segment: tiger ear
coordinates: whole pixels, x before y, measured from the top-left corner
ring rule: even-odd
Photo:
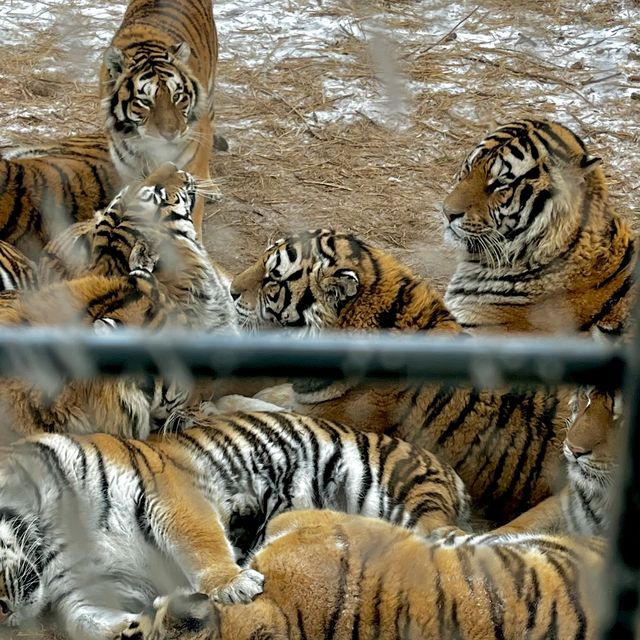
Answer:
[[[359,287],[359,279],[355,271],[348,269],[337,269],[332,275],[325,277],[322,283],[322,287],[329,298],[336,302],[344,302],[353,297],[357,294]]]
[[[187,63],[191,55],[191,49],[188,43],[184,41],[170,47],[169,50],[176,60],[182,63]]]
[[[579,165],[585,175],[589,174],[596,168],[601,165],[602,160],[600,157],[587,155],[586,154],[581,157]]]
[[[103,60],[112,81],[116,79],[122,72],[124,68],[124,55],[121,49],[111,45],[105,52]]]

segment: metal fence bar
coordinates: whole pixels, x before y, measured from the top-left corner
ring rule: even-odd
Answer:
[[[100,335],[88,330],[68,330],[45,328],[4,329],[0,330],[0,375],[30,376],[36,369],[51,376],[83,378],[99,375],[145,374],[164,375],[179,372],[199,377],[258,376],[340,379],[348,377],[371,380],[393,380],[469,382],[482,387],[496,386],[505,382],[556,384],[560,382],[617,386],[622,383],[626,354],[622,347],[595,343],[581,338],[449,338],[419,335],[399,335],[386,332],[363,334],[334,333],[312,338],[303,338],[277,332],[246,335],[232,335],[165,332],[153,334],[126,329]]]

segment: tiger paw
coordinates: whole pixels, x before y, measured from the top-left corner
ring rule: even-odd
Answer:
[[[282,407],[255,397],[249,397],[236,394],[221,397],[216,402],[216,406],[219,411],[227,413],[241,411],[261,411],[268,412],[281,411]]]
[[[286,383],[265,388],[253,395],[253,398],[274,405],[276,405],[282,409],[288,409],[294,406],[295,402],[295,398],[292,386],[290,383]]]
[[[233,604],[237,603],[244,604],[250,602],[263,591],[264,578],[263,574],[251,569],[244,569],[234,577],[225,585],[214,590],[209,594],[212,601],[224,604]]]
[[[129,258],[129,267],[132,272],[139,270],[145,271],[152,273],[159,259],[159,255],[148,246],[141,241],[137,241],[131,251]]]
[[[159,640],[164,636],[155,630],[153,621],[146,615],[142,614],[126,623],[126,625],[120,632],[115,635],[114,640]]]

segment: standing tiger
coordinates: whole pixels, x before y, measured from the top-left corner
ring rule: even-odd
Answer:
[[[163,162],[171,161],[200,179],[209,179],[209,161],[213,138],[214,104],[214,83],[218,52],[217,33],[213,17],[212,0],[167,0],[160,3],[155,0],[131,0],[121,24],[104,56],[101,72],[101,96],[106,122],[106,131],[113,161],[124,182],[137,181]],[[196,230],[201,237],[204,203],[200,197],[194,215]]]
[[[184,594],[158,599],[155,625],[159,640],[253,640],[261,639],[402,640],[596,640],[598,636],[598,599],[605,547],[603,539],[542,535],[470,535],[459,532],[425,538],[380,520],[328,511],[294,511],[280,515],[269,524],[266,544],[255,555],[249,567],[265,575],[264,592],[248,605],[218,606],[199,594]]]
[[[245,553],[260,540],[268,519],[290,508],[331,508],[381,517],[425,534],[437,527],[450,526],[465,518],[468,499],[460,478],[433,456],[387,437],[355,432],[341,425],[290,414],[255,414],[214,418],[203,416],[201,425],[177,434],[153,437],[144,442],[105,435],[77,436],[44,433],[14,445],[0,466],[0,622],[16,627],[29,622],[46,608],[57,617],[69,640],[156,639],[148,612],[155,598],[181,587],[204,592],[207,597],[223,603],[247,602],[262,591],[263,576],[257,571],[237,566],[231,541],[238,543],[237,525],[251,521],[255,534],[240,551]],[[200,423],[197,412],[190,417]]]
[[[514,387],[483,391],[444,384],[416,384],[409,382],[381,385],[350,383],[313,383],[301,380],[293,382],[293,398],[268,389],[258,394],[261,399],[308,414],[349,423],[365,430],[383,431],[438,453],[456,469],[489,519],[504,523],[549,495],[549,481],[559,459],[568,412],[568,391]],[[433,287],[391,256],[352,235],[325,230],[317,230],[285,238],[267,249],[257,263],[233,279],[230,292],[236,301],[240,322],[248,326],[312,327],[318,329],[376,330],[381,329],[421,332],[427,341],[434,334],[456,336],[463,332]],[[224,407],[253,407],[240,398],[239,406],[233,396],[224,400]]]
[[[16,246],[30,258],[37,258],[43,246],[52,238],[71,223],[92,217],[96,209],[105,206],[120,187],[120,180],[111,162],[105,135],[95,134],[68,138],[56,143],[44,144],[38,147],[2,150],[0,157],[0,238]]]
[[[457,183],[444,201],[445,239],[459,249],[458,265],[446,291],[445,302],[462,326],[474,331],[542,331],[549,332],[594,331],[617,337],[625,330],[633,293],[632,276],[637,254],[636,241],[626,221],[609,205],[607,184],[599,159],[590,155],[581,139],[559,123],[536,119],[523,119],[500,126],[470,152],[457,175]]]
[[[568,484],[556,495],[548,498],[497,531],[501,532],[528,531],[558,531],[586,535],[606,535],[610,534],[611,510],[614,497],[613,487],[618,466],[617,443],[622,416],[615,393],[588,387],[580,387],[574,394],[570,402],[572,413],[563,447],[568,473]]]

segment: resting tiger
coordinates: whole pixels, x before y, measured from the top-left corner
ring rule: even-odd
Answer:
[[[120,180],[110,160],[107,144],[103,135],[96,134],[66,138],[57,143],[44,144],[38,147],[15,149],[3,149],[0,158],[0,238],[16,246],[30,258],[37,258],[43,246],[53,237],[71,223],[91,217],[97,208],[105,206],[120,187]]]
[[[39,431],[81,433],[99,431],[144,439],[151,430],[162,425],[170,412],[184,403],[189,392],[174,383],[151,379],[124,378],[119,380],[75,380],[65,383],[41,370],[42,364],[24,360],[24,355],[16,354],[24,363],[23,378],[0,378],[0,433],[3,441],[13,441],[17,435],[33,434]],[[88,276],[5,299],[0,307],[0,326],[61,326],[80,325],[101,327],[121,324],[158,330],[167,327],[189,325],[185,314],[170,301],[152,274],[153,258],[139,245],[131,254],[131,274],[121,277]]]
[[[80,223],[71,227],[47,245],[39,266],[39,278],[42,283],[77,277],[88,273],[106,276],[119,276],[127,274],[129,257],[133,247],[142,237],[151,252],[160,257],[153,273],[173,304],[178,305],[190,320],[190,327],[206,330],[219,329],[235,330],[236,314],[228,290],[227,276],[218,266],[214,266],[202,244],[198,241],[192,216],[200,186],[198,181],[188,173],[177,169],[173,163],[164,163],[145,179],[121,190],[106,209],[96,212],[93,222]]]
[[[37,270],[35,264],[9,243],[0,240],[0,292],[11,291],[22,289],[32,289],[36,287],[38,282],[37,275]]]
[[[559,123],[525,118],[500,126],[470,152],[459,171],[456,184],[444,201],[445,240],[458,248],[458,264],[446,291],[445,303],[462,326],[473,331],[494,331],[597,332],[616,337],[624,331],[633,297],[632,275],[637,256],[636,240],[628,224],[609,204],[607,183],[598,158],[590,155],[579,137]]]
[[[294,400],[269,391],[258,394],[261,399],[312,415],[342,421],[366,430],[383,431],[438,453],[456,469],[479,504],[487,508],[487,518],[504,523],[549,495],[549,480],[559,458],[568,411],[569,392],[515,387],[486,392],[440,384],[418,385],[406,382],[383,386],[344,384],[314,385],[301,381],[293,383]],[[289,237],[268,248],[257,263],[233,279],[230,292],[235,299],[241,323],[247,326],[267,325],[351,329],[389,329],[424,332],[425,339],[434,334],[457,336],[462,330],[446,308],[440,295],[426,282],[388,254],[349,234],[318,230]],[[251,407],[240,400],[240,408]]]
[[[294,511],[277,516],[268,526],[266,543],[252,559],[250,567],[265,576],[264,592],[248,605],[217,606],[198,594],[162,598],[156,601],[158,638],[189,640],[241,640],[303,638],[341,640],[454,640],[505,640],[526,639],[596,640],[599,620],[597,602],[605,545],[602,539],[520,534],[510,536],[451,534],[443,538],[421,536],[378,520],[328,511]]]
[[[262,590],[262,574],[252,569],[242,569],[236,564],[230,539],[238,543],[236,524],[250,522],[256,529],[247,546],[260,541],[267,520],[288,508],[327,507],[378,516],[425,533],[465,518],[468,498],[456,473],[431,455],[384,436],[354,432],[340,425],[289,414],[250,414],[213,418],[195,414],[190,419],[202,425],[171,436],[154,436],[145,442],[121,439],[102,434],[80,437],[44,434],[16,444],[0,467],[0,621],[13,626],[25,624],[47,608],[57,617],[69,640],[128,638],[143,640],[153,637],[151,619],[141,612],[149,609],[155,597],[170,593],[177,587],[195,589],[220,602],[247,602]]]
[[[614,393],[583,386],[574,395],[571,400],[572,413],[563,448],[568,470],[568,483],[558,494],[549,498],[498,530],[500,532],[535,531],[566,532],[585,535],[606,535],[610,533],[611,515],[610,511],[614,496],[613,489],[617,467],[617,440],[622,416]]]
[[[201,179],[209,179],[209,161],[213,137],[214,106],[213,97],[218,45],[211,0],[170,0],[160,3],[150,0],[131,0],[121,24],[104,56],[101,71],[101,96],[112,159],[120,175],[126,183],[138,180],[162,162],[171,161]],[[198,236],[202,236],[203,202],[200,197],[193,215]]]

